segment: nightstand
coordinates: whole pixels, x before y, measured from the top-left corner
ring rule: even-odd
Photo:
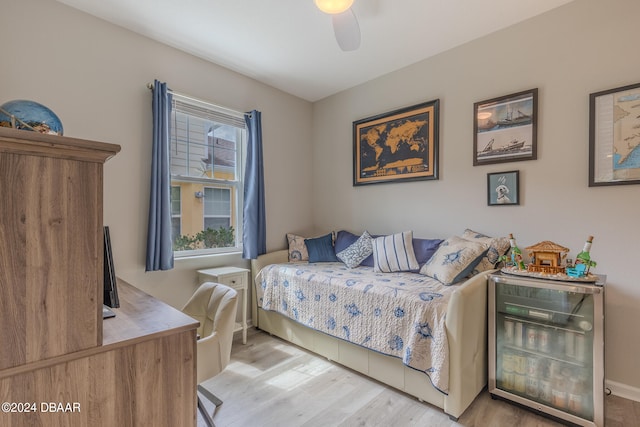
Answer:
[[[242,336],[243,344],[247,343],[247,312],[248,294],[247,296],[250,269],[234,267],[221,267],[199,270],[197,271],[199,283],[208,282],[214,282],[224,284],[236,290],[241,298],[239,302],[241,309],[241,322],[236,324],[233,332],[242,331]]]

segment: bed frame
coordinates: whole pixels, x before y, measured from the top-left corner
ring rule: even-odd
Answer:
[[[487,385],[487,275],[493,271],[488,271],[477,275],[458,286],[452,295],[447,308],[446,326],[450,351],[449,394],[445,395],[434,388],[427,375],[403,365],[401,359],[381,354],[325,334],[302,325],[278,313],[261,309],[257,306],[255,286],[251,286],[252,298],[252,317],[254,325],[258,328],[320,355],[415,397],[443,409],[453,420],[457,420],[480,392]],[[288,261],[288,250],[281,250],[262,255],[251,262],[253,279],[265,265],[277,263],[284,263]]]

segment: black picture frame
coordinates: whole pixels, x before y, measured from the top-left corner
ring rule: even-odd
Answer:
[[[640,83],[597,92],[589,95],[589,187],[619,185],[640,184]]]
[[[425,180],[438,180],[439,117],[439,99],[436,99],[353,122],[353,186],[390,182]]]
[[[481,165],[537,159],[537,108],[538,89],[534,88],[516,93],[474,103],[473,138],[473,166]]]
[[[488,173],[487,176],[487,202],[488,206],[500,206],[519,205],[521,198],[519,182],[519,171],[517,170],[512,171]]]

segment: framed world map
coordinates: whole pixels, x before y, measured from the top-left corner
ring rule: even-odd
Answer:
[[[439,99],[363,119],[353,122],[353,186],[388,182],[438,179],[438,145]]]

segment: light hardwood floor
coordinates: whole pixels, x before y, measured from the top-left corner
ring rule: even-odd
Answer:
[[[239,339],[234,342],[230,364],[221,374],[205,382],[204,386],[225,402],[216,410],[214,420],[217,427],[324,427],[381,426],[388,427],[418,426],[451,427],[455,426],[476,427],[541,427],[563,425],[506,402],[492,399],[485,389],[455,423],[442,410],[418,400],[266,333],[251,328],[247,344],[243,345]],[[608,395],[605,399],[607,427],[625,427],[640,426],[640,403]],[[206,425],[198,414],[198,427]]]

